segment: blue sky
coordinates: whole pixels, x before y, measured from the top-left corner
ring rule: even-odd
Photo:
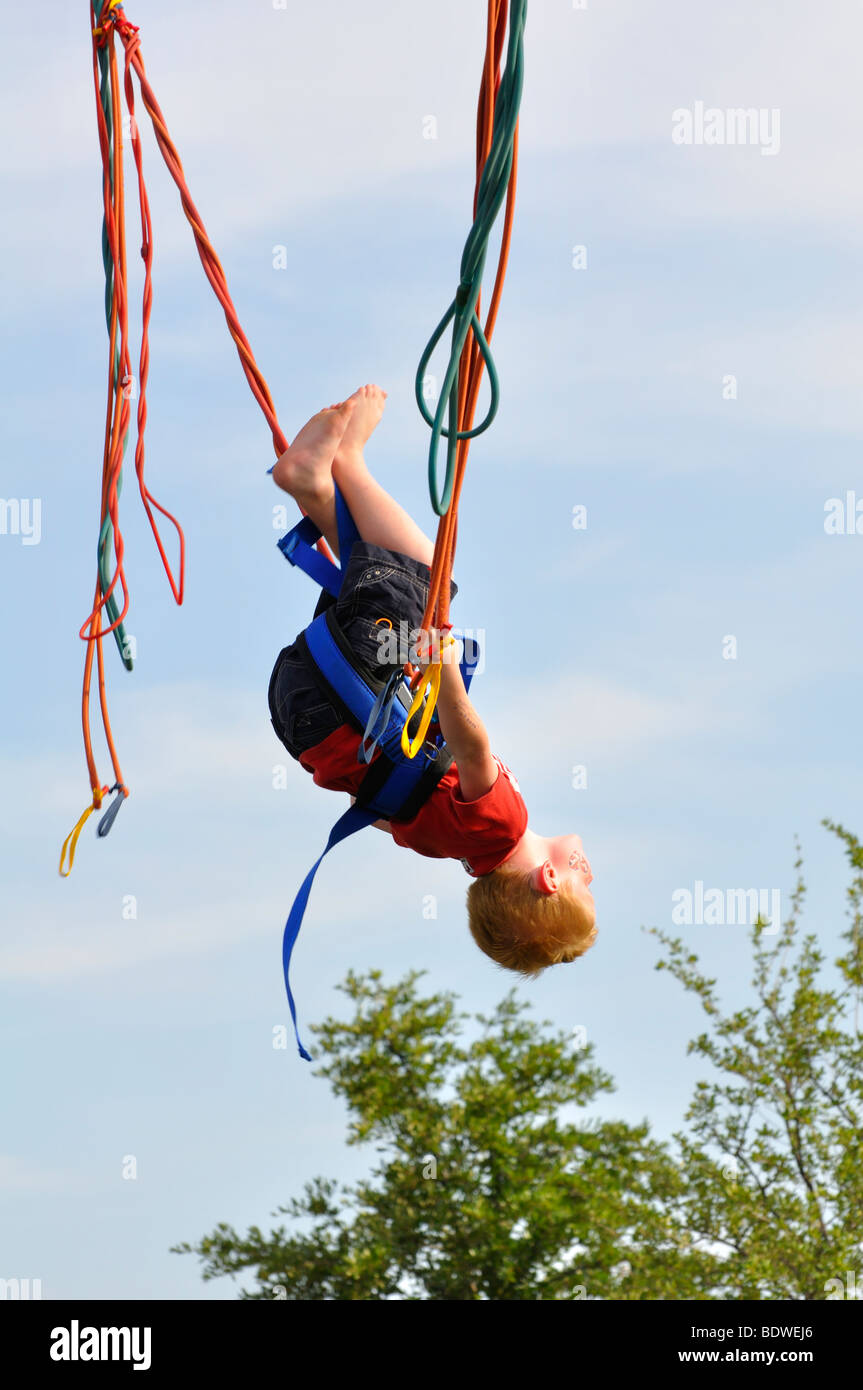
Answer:
[[[475,444],[460,517],[458,620],[486,631],[486,667],[473,689],[498,751],[517,774],[539,832],[580,831],[594,867],[601,940],[580,965],[519,989],[557,1027],[583,1027],[619,1088],[602,1109],[668,1132],[678,1124],[699,1068],[684,1052],[700,1018],[670,979],[652,972],[658,949],[642,926],[671,927],[672,892],[684,886],[791,888],[795,834],[804,842],[811,925],[832,950],[842,923],[845,863],[821,816],[859,828],[860,536],[825,536],[824,503],[855,488],[861,499],[861,114],[851,102],[862,27],[857,7],[838,0],[814,22],[809,4],[639,4],[532,0],[528,22],[519,206],[510,272],[495,344],[504,398],[494,429]],[[370,1156],[343,1148],[344,1114],[312,1069],[271,1047],[272,1028],[288,1020],[279,964],[282,919],[340,804],[291,765],[286,790],[273,790],[273,766],[286,760],[269,727],[265,691],[275,654],[307,621],[315,595],[275,551],[269,431],[250,395],[148,126],[144,151],[156,236],[147,478],[156,496],[182,519],[188,542],[187,601],[175,610],[130,479],[123,504],[138,667],[129,677],[108,650],[112,716],[131,796],[106,843],[86,830],[71,879],[56,876],[59,846],[88,797],[77,710],[97,532],[106,355],[101,283],[99,165],[84,9],[46,0],[37,62],[23,11],[3,13],[5,125],[22,131],[3,151],[2,498],[41,498],[41,543],[0,534],[3,606],[0,992],[5,1059],[0,1154],[2,1277],[41,1278],[45,1297],[233,1297],[229,1283],[202,1287],[195,1263],[167,1251],[223,1221],[266,1224],[270,1211],[318,1172],[351,1179]],[[312,411],[372,379],[391,393],[369,464],[427,526],[426,433],[411,396],[416,360],[453,291],[471,203],[474,105],[483,45],[484,5],[353,5],[189,4],[182,25],[149,0],[126,6],[193,190],[289,437]],[[295,986],[306,1023],[342,1008],[335,987],[349,969],[427,970],[430,988],[458,990],[467,1009],[488,1009],[510,983],[475,950],[466,931],[461,867],[421,860],[372,835],[322,871],[296,958]],[[696,103],[781,110],[781,150],[673,144],[672,112]],[[685,927],[729,1004],[746,997],[750,952],[744,928]],[[574,765],[587,766],[587,790],[571,788]],[[423,919],[424,895],[438,897],[438,920]],[[574,505],[587,506],[587,530],[572,529]],[[288,270],[271,268],[277,245],[288,247]],[[427,114],[438,118],[438,140],[422,139]],[[572,268],[575,245],[587,246],[587,270]],[[123,1180],[124,1156],[136,1156],[138,1179]],[[737,377],[737,400],[722,399],[725,376]],[[136,896],[137,920],[123,920],[125,896]],[[737,638],[737,660],[722,659],[726,636]]]

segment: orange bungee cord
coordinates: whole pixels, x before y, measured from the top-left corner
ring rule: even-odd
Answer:
[[[135,108],[134,74],[162,156],[175,183],[207,277],[220,303],[246,377],[270,428],[277,458],[289,445],[278,421],[271,394],[240,324],[223,269],[190,194],[179,157],[145,71],[138,28],[127,20],[120,0],[93,0],[92,49],[98,132],[103,171],[103,257],[106,275],[106,314],[109,343],[108,396],[103,457],[97,580],[92,608],[79,633],[87,645],[82,692],[82,730],[92,801],[64,842],[58,871],[65,877],[71,872],[79,836],[87,819],[110,792],[117,797],[99,821],[98,835],[106,835],[129,791],[120,766],[107,705],[103,642],[112,633],[128,670],[133,664],[123,625],[130,603],[124,564],[124,543],[119,514],[123,462],[131,418],[130,400],[136,383],[131,371],[127,269],[123,143],[123,96],[137,180],[144,268],[141,339],[138,363],[135,468],[139,491],[175,603],[183,603],[185,574],[185,539],[179,522],[149,491],[144,477],[147,380],[149,372],[149,326],[152,304],[152,229]],[[115,778],[111,787],[101,783],[93,751],[90,716],[94,654],[97,668],[100,714]],[[176,531],[179,551],[176,574],[169,561],[154,512],[167,519]],[[117,39],[124,55],[122,84],[117,59]],[[325,542],[317,546],[330,559]]]

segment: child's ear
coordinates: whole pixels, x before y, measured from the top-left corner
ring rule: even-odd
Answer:
[[[559,887],[556,872],[551,862],[547,860],[542,864],[536,867],[531,873],[531,886],[538,892],[549,895],[556,893]]]

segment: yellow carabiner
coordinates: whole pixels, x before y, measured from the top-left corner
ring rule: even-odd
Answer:
[[[403,727],[401,739],[401,749],[405,756],[412,759],[423,745],[435,708],[440,687],[442,663],[429,664],[423,673],[422,679],[415,690],[412,703]],[[416,736],[411,741],[408,731],[411,720],[421,707],[426,689],[428,696]]]
[[[74,862],[77,843],[85,823],[96,807],[92,803],[83,813],[62,845],[59,867],[59,874],[64,877],[68,877],[71,873]],[[63,865],[67,850],[69,846],[69,857],[68,868],[64,869]]]

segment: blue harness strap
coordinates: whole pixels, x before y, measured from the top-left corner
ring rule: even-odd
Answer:
[[[302,569],[306,573],[323,589],[337,598],[341,586],[342,573],[336,565],[313,547],[322,534],[309,517],[304,517],[295,527],[277,542],[278,547],[291,564]]]
[[[304,635],[309,652],[326,681],[333,687],[364,728],[368,729],[370,715],[375,712],[376,700],[369,686],[352,664],[334,638],[325,613],[314,620],[306,629]],[[401,758],[401,733],[408,711],[398,700],[391,702],[386,727],[377,735],[376,742],[394,762]]]
[[[339,594],[349,556],[354,543],[361,538],[340,490],[335,486],[335,503],[339,542],[340,568],[313,547],[323,534],[310,517],[306,516],[277,542],[278,547],[292,565],[301,569],[321,587],[335,597]]]
[[[361,538],[352,516],[339,488],[335,485],[335,502],[341,567],[344,571],[354,543]]]
[[[339,819],[332,828],[325,848],[307,875],[294,901],[284,929],[282,953],[284,977],[288,1001],[300,1057],[307,1061],[312,1061],[299,1036],[296,1008],[290,982],[290,964],[292,952],[301,927],[316,873],[326,854],[337,844],[378,819],[378,813],[373,810],[351,806]]]

